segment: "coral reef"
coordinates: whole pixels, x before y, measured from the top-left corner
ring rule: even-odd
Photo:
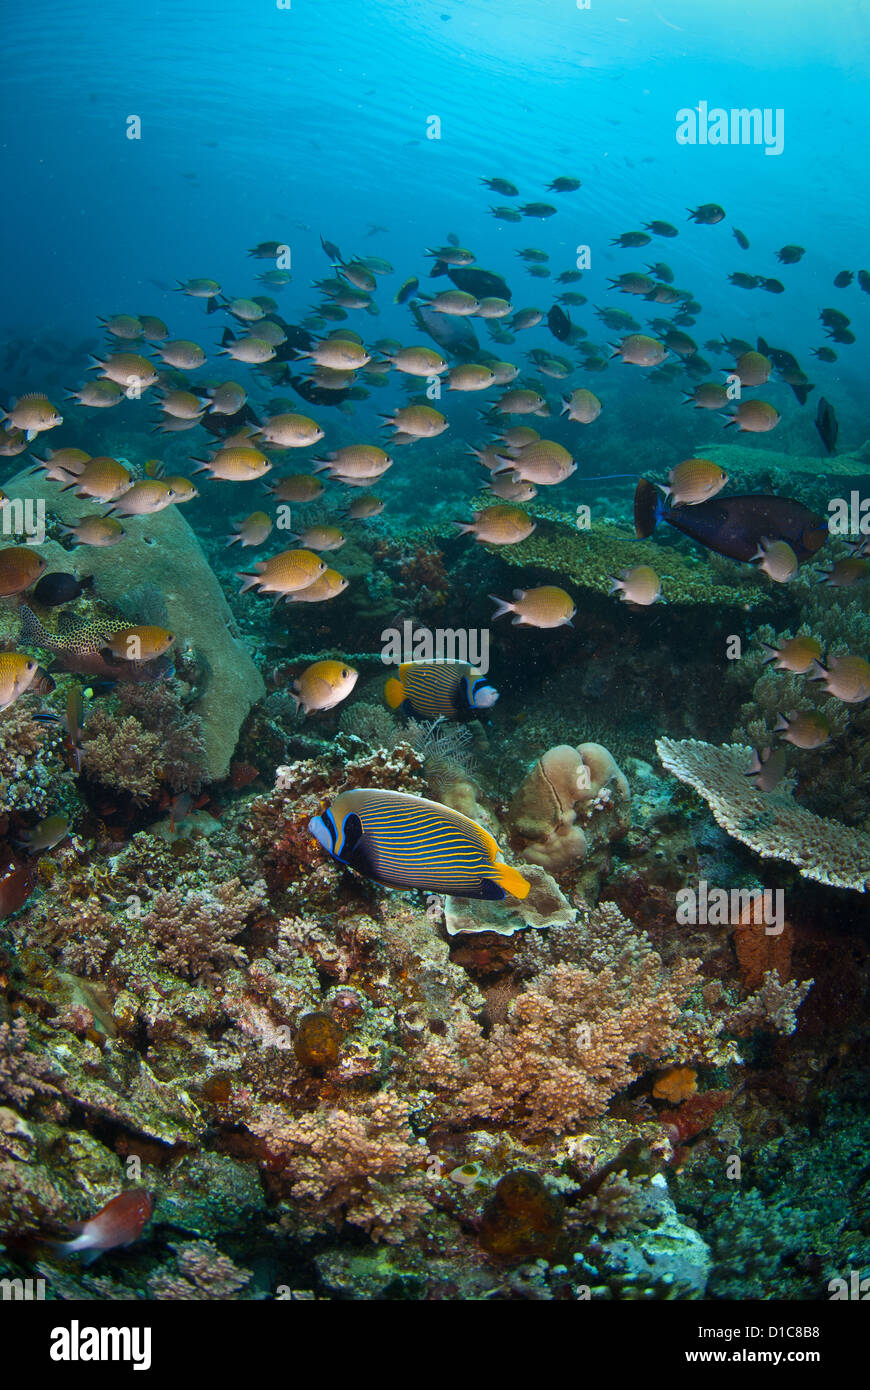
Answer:
[[[0,816],[13,810],[42,816],[48,814],[55,804],[58,780],[65,769],[60,757],[61,738],[51,727],[33,718],[39,706],[38,697],[28,694],[0,714]]]

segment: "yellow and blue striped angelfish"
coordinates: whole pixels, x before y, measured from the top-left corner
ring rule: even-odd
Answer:
[[[481,672],[467,663],[432,660],[407,662],[400,665],[398,678],[393,677],[386,682],[384,695],[391,708],[401,707],[403,713],[418,719],[434,720],[438,718],[465,719],[492,708],[498,698],[498,692],[484,677]]]
[[[388,886],[470,898],[501,900],[508,894],[525,899],[531,884],[514,868],[499,860],[499,845],[486,830],[471,819],[443,805],[412,795],[383,789],[355,789],[340,794],[326,811],[309,821],[309,832],[332,857],[358,872]]]

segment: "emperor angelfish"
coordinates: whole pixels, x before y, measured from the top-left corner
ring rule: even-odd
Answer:
[[[404,793],[378,789],[355,789],[340,794],[326,811],[309,822],[309,832],[333,858],[367,877],[391,887],[476,899],[501,900],[508,894],[520,899],[527,897],[531,884],[514,868],[499,860],[500,848],[489,832],[468,817],[436,802]]]
[[[400,664],[398,678],[390,678],[385,685],[385,697],[391,708],[400,708],[404,714],[420,719],[432,720],[444,717],[452,719],[468,719],[492,708],[498,698],[498,692],[485,678],[480,671],[466,662],[418,661]]]

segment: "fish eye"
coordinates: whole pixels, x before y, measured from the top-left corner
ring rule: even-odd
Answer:
[[[349,673],[346,669],[342,669],[341,673],[342,677],[347,677]]]

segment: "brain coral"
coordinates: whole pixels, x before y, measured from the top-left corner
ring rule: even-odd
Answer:
[[[619,837],[628,827],[629,786],[626,779],[608,750],[596,743],[586,743],[578,746],[558,745],[548,750],[532,767],[512,799],[508,812],[508,823],[513,834],[525,840],[523,855],[528,861],[558,873],[585,859],[589,846],[589,834],[594,839]],[[598,824],[592,819],[595,812],[610,813],[598,817]]]

